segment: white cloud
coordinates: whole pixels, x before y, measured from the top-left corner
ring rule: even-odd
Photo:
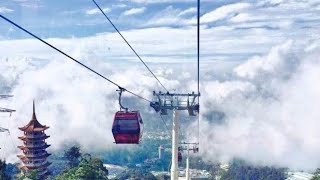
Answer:
[[[226,26],[238,29],[252,29],[256,28],[267,29],[280,29],[281,33],[284,29],[288,30],[294,28],[313,28],[317,29],[319,25],[317,17],[315,15],[317,12],[319,7],[316,2],[306,1],[293,1],[271,0],[268,0],[259,2],[243,1],[240,3],[236,3],[223,5],[212,10],[203,8],[201,14],[203,14],[201,18],[201,22],[203,25],[218,26]],[[196,25],[196,18],[188,16],[187,15],[196,14],[196,10],[194,6],[189,9],[183,10],[169,6],[171,11],[164,9],[156,12],[143,26],[151,27],[154,26],[183,26]],[[288,10],[295,11],[295,13],[287,14]],[[187,13],[185,17],[183,14]],[[212,23],[218,21],[218,23]]]
[[[132,2],[141,3],[161,3],[172,2],[172,0],[131,0]]]
[[[12,1],[19,2],[27,2],[29,0],[14,0]]]
[[[289,67],[289,63],[290,64],[294,65],[294,58],[290,59],[287,60],[287,62],[283,61],[283,57],[281,56],[287,55],[287,53],[291,51],[292,45],[292,41],[289,41],[284,44],[283,45],[272,48],[270,52],[267,56],[262,57],[258,56],[248,60],[247,62],[242,64],[242,65],[235,68],[235,72],[238,76],[251,79],[256,77],[260,75],[266,75],[266,73],[274,73],[279,70],[275,68],[278,68]],[[285,63],[287,64],[282,64]]]
[[[123,15],[127,16],[132,15],[141,14],[145,12],[146,8],[144,7],[140,7],[142,8],[134,8],[127,10],[124,12],[123,11]]]
[[[101,12],[98,8],[95,8],[93,9],[86,10],[86,12],[84,12],[88,15],[93,15],[101,13]],[[102,8],[103,12],[107,13],[111,11],[111,9],[109,8],[103,8],[103,10]]]
[[[189,8],[185,10],[184,10],[177,15],[179,16],[183,16],[188,15],[192,14],[190,15],[195,15],[197,11],[197,8],[195,8],[191,7],[193,8]]]
[[[231,4],[225,5],[214,10],[208,13],[204,14],[201,18],[201,22],[203,23],[207,23],[212,22],[223,19],[229,17],[229,15],[233,15],[236,13],[238,13],[245,9],[249,8],[251,5],[248,3],[234,3],[236,4]]]
[[[164,9],[158,12],[150,18],[149,19],[143,26],[149,27],[158,26],[186,26],[193,25],[195,24],[193,19],[185,18],[189,15],[193,13],[195,13],[196,9],[195,8],[191,8],[184,10],[173,8],[173,6],[169,6]]]
[[[206,160],[215,161],[227,161],[235,157],[242,158],[254,164],[285,166],[305,170],[311,170],[319,166],[320,135],[318,130],[320,114],[317,109],[320,105],[320,86],[316,83],[320,73],[319,51],[314,44],[320,41],[316,41],[305,51],[296,51],[292,40],[275,47],[272,50],[259,58],[262,63],[251,65],[254,60],[250,59],[236,67],[233,75],[218,81],[211,70],[215,63],[202,64],[208,68],[202,70],[201,129],[200,155]],[[118,109],[116,88],[75,64],[43,47],[34,40],[2,41],[2,47],[7,47],[15,57],[15,50],[10,49],[11,45],[25,47],[23,52],[31,52],[25,48],[41,51],[45,59],[26,58],[16,57],[1,58],[1,77],[5,76],[7,81],[1,80],[1,89],[5,83],[12,87],[12,93],[16,96],[7,102],[9,107],[17,108],[17,113],[12,114],[15,121],[10,121],[9,128],[13,137],[21,135],[17,128],[27,123],[31,115],[31,102],[35,97],[37,105],[37,116],[42,123],[51,126],[47,132],[51,137],[47,140],[51,145],[51,151],[58,148],[68,141],[78,141],[84,148],[95,147],[97,151],[113,147],[111,129],[113,113]],[[100,57],[105,52],[104,43],[96,43],[100,40],[113,36],[105,35],[90,38],[67,40],[50,40],[73,56],[80,59],[90,66],[95,67],[98,71],[127,88],[150,99],[152,95],[152,90],[160,88],[156,82],[141,65],[128,67],[117,64],[118,60],[110,63],[111,58]],[[153,69],[169,89],[177,88],[178,90],[191,91],[196,87],[194,76],[190,75],[178,76],[181,71],[191,73],[193,69],[185,69],[180,62],[177,66],[162,67],[158,65]],[[132,97],[128,96],[127,102],[130,107],[140,109],[149,123],[156,120],[151,109],[145,108],[149,104]],[[218,112],[224,114],[222,122],[215,124],[216,116],[212,114]],[[138,38],[142,33],[154,37],[154,29],[148,32],[144,31],[135,32]],[[86,137],[84,131],[92,135]],[[22,143],[15,139],[15,144]],[[12,157],[16,157],[12,149]],[[77,45],[70,48],[70,44]],[[190,137],[197,137],[191,133]],[[64,137],[57,135],[64,133]]]
[[[259,1],[258,4],[261,5],[278,5],[285,2],[285,0],[261,0],[263,1]]]
[[[196,1],[192,0],[120,0],[123,1],[127,1],[137,3],[150,4],[165,3],[193,3]],[[203,0],[200,2],[212,2],[212,0]]]
[[[0,7],[0,13],[11,13],[15,10],[11,9],[4,7]]]
[[[202,99],[201,135],[200,150],[202,156],[209,161],[229,162],[233,158],[240,158],[256,165],[264,165],[282,167],[288,167],[293,169],[311,171],[319,167],[320,163],[319,158],[320,142],[318,138],[320,134],[318,130],[320,114],[317,109],[320,105],[320,87],[317,82],[317,77],[320,77],[320,68],[319,53],[318,48],[307,52],[300,50],[295,50],[292,40],[278,46],[273,47],[270,52],[253,60],[251,59],[235,68],[236,74],[226,80],[202,82],[202,97],[207,97]],[[190,137],[196,137],[196,134],[191,133]],[[217,115],[218,112],[223,115]]]
[[[24,125],[30,120],[32,99],[36,99],[36,105],[37,117],[41,123],[51,127],[46,133],[51,136],[47,142],[52,145],[48,151],[52,151],[61,148],[66,143],[70,141],[78,141],[84,149],[91,151],[93,146],[97,150],[106,150],[113,147],[113,138],[111,132],[111,127],[114,114],[119,108],[118,105],[116,87],[82,68],[64,57],[41,45],[36,40],[19,40],[13,41],[0,42],[10,47],[14,43],[24,46],[35,45],[29,48],[31,54],[36,54],[42,58],[24,58],[16,54],[11,57],[0,57],[0,62],[6,65],[0,67],[1,72],[3,72],[0,76],[0,90],[2,91],[8,88],[16,96],[5,103],[10,107],[16,109],[18,113],[14,113],[12,117],[15,121],[10,121],[10,124],[2,124],[10,129],[12,137],[17,137],[22,135],[18,128]],[[127,72],[127,66],[120,65],[99,56],[106,53],[104,43],[99,36],[90,38],[69,40],[57,39],[51,39],[50,42],[56,45],[76,58],[87,64],[119,84],[151,100],[152,92],[146,89],[160,88],[152,76],[149,76],[149,72],[145,70],[143,66],[132,67]],[[143,106],[145,108],[140,108],[142,113],[147,112],[152,112],[152,110],[147,108],[150,104],[133,97],[125,92],[124,97],[127,106],[133,109]],[[2,149],[1,157],[11,154],[5,159],[11,162],[17,161],[16,154],[16,147],[12,148],[8,146]],[[174,80],[168,80],[166,73],[162,74],[162,70],[158,68],[153,68],[163,83],[170,88],[178,83]],[[18,145],[21,142],[14,138],[14,143]],[[67,47],[74,43],[78,44],[70,48]],[[148,115],[144,118],[148,119],[153,115]],[[12,142],[6,141],[0,142],[7,144]],[[122,49],[126,49],[125,45],[121,43],[123,45]],[[90,136],[83,132],[90,132]],[[148,120],[145,124],[152,123]]]
[[[111,6],[114,8],[124,8],[128,6],[125,4],[116,4]]]
[[[27,2],[22,2],[19,4],[23,7],[33,9],[38,9],[44,7],[44,5],[42,3],[44,2],[38,1],[33,2],[29,1],[25,1]]]
[[[239,14],[235,16],[230,19],[231,22],[239,23],[240,22],[245,22],[260,19],[258,18],[253,16],[247,13],[239,13]]]

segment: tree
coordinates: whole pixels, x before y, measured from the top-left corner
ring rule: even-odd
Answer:
[[[6,167],[7,165],[5,161],[1,160],[0,161],[0,179],[3,180],[9,180],[10,178],[11,177],[7,175],[6,172]]]
[[[20,172],[20,169],[16,166],[18,165],[14,164],[9,163],[7,164],[6,165],[5,171],[6,175],[7,175],[11,178],[9,179],[15,179],[16,175]]]
[[[31,172],[27,172],[23,174],[23,175],[19,177],[19,180],[31,179],[32,180],[38,180],[39,179],[39,175],[37,171],[29,171]]]
[[[72,147],[65,151],[64,156],[67,160],[67,167],[69,168],[73,168],[79,165],[81,154],[80,147],[78,146],[72,146]]]
[[[160,174],[156,176],[156,179],[159,180],[170,180],[170,176],[165,174]]]
[[[314,176],[310,179],[313,180],[320,180],[320,169],[317,169],[315,173],[314,172]]]
[[[238,179],[241,180],[285,180],[287,175],[286,176],[285,170],[284,168],[264,167],[259,167],[248,165],[245,163],[240,161],[236,161],[231,164],[231,165],[228,171],[224,174],[222,174],[221,179],[222,180]]]
[[[157,180],[157,179],[152,173],[145,171],[144,171],[140,169],[129,169],[131,170],[127,170],[118,175],[116,179],[123,180],[129,179],[136,180]]]
[[[92,157],[87,155],[86,157],[82,159],[78,166],[64,171],[62,174],[56,177],[56,180],[79,180],[77,179],[86,180],[94,180],[92,179],[107,180],[108,178],[108,170],[103,166],[103,162],[98,158],[90,158]]]

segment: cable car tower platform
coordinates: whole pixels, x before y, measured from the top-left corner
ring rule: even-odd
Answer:
[[[16,110],[5,108],[0,107],[0,112],[6,113],[10,113],[10,114],[16,111]],[[0,94],[0,99],[4,99],[13,97],[13,95],[6,95]]]
[[[16,111],[16,110],[5,108],[0,107],[0,112],[6,113],[10,113],[11,115],[11,113]],[[0,95],[0,99],[4,99],[9,98],[14,96],[12,95]]]
[[[196,104],[196,98],[201,96],[199,95],[201,94],[196,94],[193,92],[190,94],[184,94],[172,93],[166,92],[168,93],[162,93],[160,90],[158,94],[154,91],[153,90],[153,95],[157,100],[151,103],[150,102],[150,106],[154,108],[156,112],[160,111],[162,115],[166,115],[167,114],[167,110],[188,110],[190,116],[196,116],[195,112],[199,112],[199,104]]]
[[[0,113],[10,113],[10,117],[11,115],[11,113],[16,111],[16,110],[5,108],[0,107]],[[13,97],[13,95],[0,95],[0,99],[3,99]],[[9,129],[1,127],[0,128],[0,133],[3,132],[8,132],[10,135],[10,133]]]
[[[155,109],[156,112],[160,112],[161,115],[168,115],[167,110],[171,110],[173,111],[173,115],[172,138],[172,155],[171,176],[171,180],[177,180],[178,178],[178,160],[179,140],[179,111],[187,110],[190,117],[191,116],[197,116],[195,115],[199,113],[199,103],[195,100],[200,97],[200,93],[196,94],[193,91],[191,94],[187,94],[169,93],[170,92],[164,93],[160,92],[156,93],[154,90],[153,95],[156,100],[150,103],[150,106]],[[199,144],[197,143],[192,143],[197,145]]]

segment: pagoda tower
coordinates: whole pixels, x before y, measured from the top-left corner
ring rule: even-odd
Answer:
[[[51,163],[47,161],[47,157],[51,155],[47,153],[46,148],[50,147],[44,140],[50,137],[46,135],[44,131],[48,129],[49,127],[40,124],[36,118],[34,100],[33,102],[33,113],[31,121],[23,127],[19,128],[25,134],[21,137],[18,138],[23,141],[23,146],[19,146],[17,147],[23,151],[23,155],[18,155],[22,162],[19,167],[23,173],[28,174],[32,172],[36,171],[39,176],[39,179],[44,179],[50,174],[47,168]]]

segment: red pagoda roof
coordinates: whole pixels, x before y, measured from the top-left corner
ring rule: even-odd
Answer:
[[[39,156],[35,156],[31,157],[33,156],[23,155],[17,155],[17,157],[21,159],[23,161],[31,159],[43,159],[48,157],[52,154],[47,153],[45,154],[43,154]]]
[[[28,170],[37,169],[42,168],[46,168],[52,164],[51,162],[46,162],[46,163],[39,166],[33,166],[25,164],[20,164],[19,168],[27,171]]]
[[[17,137],[21,140],[26,141],[30,140],[28,141],[35,140],[43,140],[48,138],[51,136],[45,135],[44,136],[36,137],[26,137],[28,136]]]
[[[24,150],[38,150],[45,149],[51,146],[47,144],[46,144],[42,146],[33,146],[35,147],[27,146],[18,146],[19,149]]]
[[[25,126],[20,128],[19,129],[23,131],[31,132],[38,131],[43,131],[49,128],[48,126],[41,125],[38,121],[36,117],[35,111],[35,107],[34,102],[33,100],[33,113],[31,121]]]

